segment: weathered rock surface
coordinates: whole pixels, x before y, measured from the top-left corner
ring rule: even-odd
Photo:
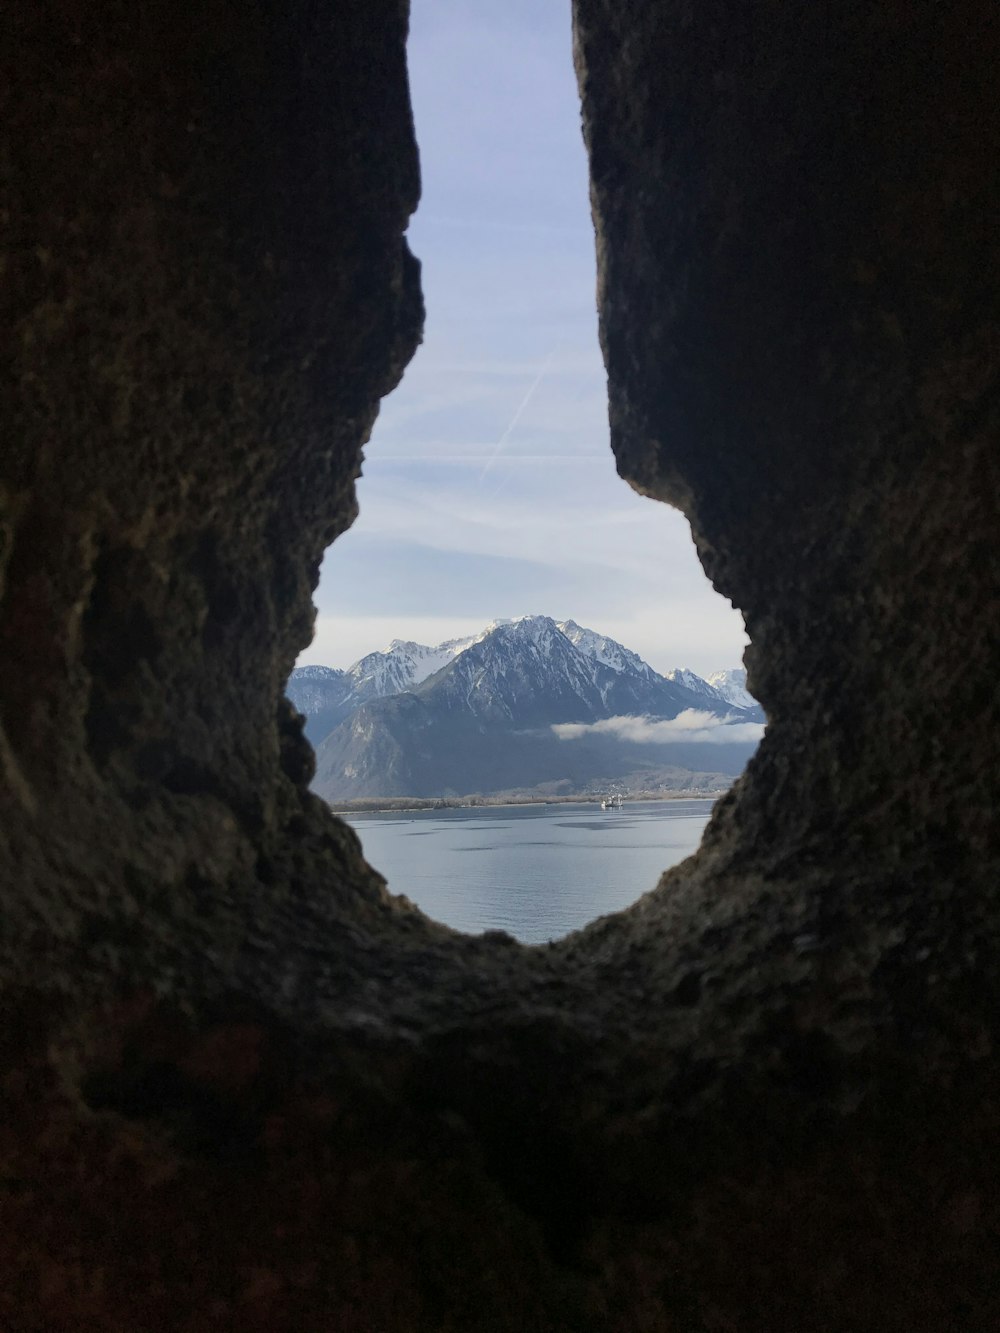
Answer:
[[[703,850],[630,911],[545,950],[456,936],[389,897],[349,831],[307,794],[312,759],[279,688],[310,630],[310,587],[324,546],[351,521],[362,442],[420,335],[418,271],[401,238],[418,189],[404,67],[405,7],[394,0],[69,6],[47,1],[3,14],[4,350],[10,373],[0,420],[0,974],[4,994],[0,1323],[15,1329],[312,1329],[987,1330],[1000,1324],[997,1041],[997,333],[995,17],[979,4],[757,6],[576,0],[577,54],[592,175],[614,446],[623,476],[687,512],[711,578],[747,615],[751,684],[772,725],[747,775],[715,816]]]

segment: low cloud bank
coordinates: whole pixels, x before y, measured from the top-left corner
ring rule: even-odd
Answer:
[[[764,724],[738,721],[730,716],[722,718],[706,711],[688,709],[669,720],[629,716],[617,716],[589,724],[553,724],[551,729],[560,740],[575,740],[587,735],[610,735],[622,740],[643,744],[678,742],[715,744],[732,743],[757,743],[764,734]]]

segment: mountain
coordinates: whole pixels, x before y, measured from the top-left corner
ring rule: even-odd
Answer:
[[[708,683],[717,695],[736,708],[749,710],[760,707],[746,689],[746,672],[742,669],[731,669],[715,673],[708,678]]]
[[[701,700],[688,690],[660,676],[627,649],[590,631],[579,631],[580,641],[575,643],[554,620],[544,616],[532,616],[506,622],[495,622],[415,691],[424,699],[433,695],[435,708],[467,714],[483,723],[538,726],[577,721],[593,721],[615,715],[653,715],[671,718],[686,708],[701,706]],[[730,712],[729,706],[716,700],[712,711]]]
[[[701,698],[714,707],[718,707],[721,697],[712,685],[706,680],[700,677],[688,668],[673,669],[665,674],[665,678],[683,687]],[[751,701],[751,707],[756,707],[755,701]]]
[[[657,678],[657,673],[633,652],[606,636],[580,626],[570,619],[557,624],[559,631],[583,653],[617,672],[633,672],[647,679]]]
[[[453,639],[432,648],[409,641],[393,640],[387,652],[374,652],[366,656],[349,669],[348,674],[353,682],[353,694],[358,700],[398,693],[421,682],[440,669],[476,640],[471,636],[463,639]]]
[[[695,775],[710,775],[723,786],[745,766],[764,715],[743,689],[748,706],[725,697],[708,682],[686,670],[660,675],[636,654],[610,638],[567,621],[529,615],[516,620],[491,622],[480,634],[433,647],[395,640],[386,652],[369,654],[344,672],[314,666],[296,670],[288,685],[289,698],[308,716],[307,733],[317,746],[316,792],[333,801],[360,797],[461,795],[550,787],[576,791],[628,778],[632,786],[696,789]],[[719,673],[735,694],[739,673]]]
[[[387,651],[369,653],[345,671],[322,666],[308,666],[294,669],[286,693],[298,710],[306,716],[305,733],[315,747],[342,721],[367,700],[399,693],[423,681],[474,642],[474,637],[450,640],[432,648],[411,641],[393,640]]]
[[[299,712],[306,716],[305,733],[315,747],[353,710],[346,702],[353,686],[347,671],[318,665],[295,668],[286,687],[286,693]]]

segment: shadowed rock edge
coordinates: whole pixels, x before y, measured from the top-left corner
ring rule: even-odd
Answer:
[[[324,548],[354,518],[354,482],[379,398],[396,383],[420,336],[419,274],[402,237],[419,188],[404,66],[405,7],[398,3],[126,6],[107,0],[80,16],[55,3],[5,15],[13,66],[2,83],[7,191],[4,342],[14,374],[3,407],[0,483],[0,867],[4,896],[3,1320],[12,1327],[488,1328],[987,1328],[997,1324],[996,1205],[996,480],[995,27],[980,6],[746,8],[577,1],[576,50],[591,163],[613,443],[623,476],[686,511],[709,576],[748,618],[751,683],[770,715],[769,733],[738,790],[721,804],[702,850],[634,908],[544,951],[454,935],[389,897],[350,832],[306,792],[312,758],[279,690],[311,627],[310,593]]]

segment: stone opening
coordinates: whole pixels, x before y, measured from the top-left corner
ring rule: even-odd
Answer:
[[[419,188],[405,77],[402,4],[122,6],[109,0],[81,14],[55,3],[7,11],[3,97],[7,365],[0,471],[0,883],[3,889],[3,1317],[12,1327],[512,1328],[985,1329],[996,1326],[996,729],[996,469],[996,24],[978,4],[745,9],[576,1],[576,46],[598,231],[602,329],[618,468],[646,492],[682,504],[711,578],[748,616],[752,683],[772,723],[736,794],[724,801],[698,858],[635,909],[546,951],[456,936],[389,902],[351,834],[306,793],[310,755],[278,691],[309,631],[310,584],[323,549],[351,518],[359,446],[420,335],[418,272],[401,239]]]
[[[745,644],[740,617],[716,597],[698,564],[685,518],[636,493],[617,476],[608,443],[606,375],[598,347],[593,234],[568,16],[484,2],[472,13],[421,3],[410,22],[408,56],[423,194],[406,236],[420,258],[428,316],[421,343],[401,382],[381,405],[358,487],[360,517],[326,554],[316,593],[317,633],[287,686],[318,756],[312,790],[355,824],[370,862],[433,917],[474,933],[494,926],[533,942],[560,935],[635,900],[698,844],[709,792],[720,794],[744,765],[763,720],[758,709],[744,716],[708,682],[715,669],[739,666]],[[600,814],[600,800],[618,793],[627,803],[614,822]],[[642,796],[688,796],[656,811]],[[449,808],[407,814],[404,807],[421,801]],[[721,727],[731,711],[743,721]]]

